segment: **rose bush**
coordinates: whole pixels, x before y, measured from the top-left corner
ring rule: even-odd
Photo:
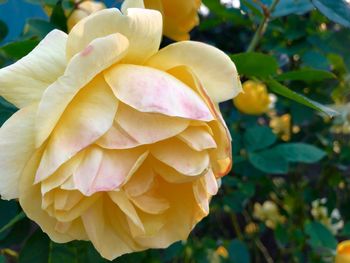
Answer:
[[[176,41],[187,40],[190,38],[189,33],[195,26],[199,24],[198,10],[201,4],[201,0],[179,0],[175,1],[171,0],[126,0],[123,4],[123,9],[127,9],[129,7],[145,8],[157,10],[161,12],[163,16],[163,30],[164,35]]]
[[[157,11],[144,9],[130,8],[123,15],[118,9],[104,9],[80,21],[68,35],[58,30],[53,31],[28,55],[16,63],[0,70],[0,94],[20,109],[0,128],[0,193],[3,199],[18,199],[27,216],[33,220],[56,242],[62,243],[74,240],[90,240],[104,258],[113,259],[125,253],[153,248],[163,248],[178,240],[185,239],[193,228],[209,211],[208,203],[218,189],[218,179],[228,173],[232,162],[230,137],[218,107],[218,103],[232,98],[242,90],[235,66],[227,55],[214,47],[196,42],[178,42],[159,50],[162,32],[162,15]]]

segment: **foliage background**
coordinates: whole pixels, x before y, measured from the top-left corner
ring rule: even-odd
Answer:
[[[350,122],[350,106],[349,102],[350,84],[350,4],[345,0],[249,0],[233,1],[235,7],[222,5],[218,0],[203,0],[204,4],[209,8],[210,14],[201,17],[201,24],[192,33],[192,39],[215,45],[229,54],[237,66],[243,81],[250,79],[264,82],[271,93],[278,95],[275,105],[268,113],[257,116],[246,115],[239,112],[230,100],[221,106],[233,138],[234,167],[231,173],[223,179],[220,192],[212,201],[210,215],[199,224],[186,242],[179,242],[164,250],[154,250],[123,256],[113,262],[230,262],[237,263],[260,262],[332,262],[338,242],[350,238],[350,211],[348,207],[350,195],[350,150],[349,146]],[[25,217],[16,201],[0,201],[0,262],[40,263],[49,262],[99,263],[104,261],[88,242],[74,242],[62,245],[51,242],[34,223]],[[72,1],[42,0],[0,0],[0,67],[5,66],[24,56],[53,28],[66,29],[66,17],[62,11],[74,8]],[[0,125],[15,112],[17,108],[0,99]],[[43,10],[45,6],[55,7],[50,19]],[[341,115],[331,118],[336,113],[322,105],[332,105]],[[109,6],[119,6],[120,2],[104,1]],[[165,39],[163,45],[169,44],[171,40]],[[277,3],[274,11],[268,8]]]

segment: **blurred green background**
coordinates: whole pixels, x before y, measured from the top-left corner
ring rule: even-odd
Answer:
[[[251,115],[240,112],[231,101],[222,104],[221,108],[233,138],[233,148],[234,164],[232,172],[224,178],[218,195],[212,199],[210,215],[196,227],[187,241],[179,242],[164,250],[152,250],[120,257],[113,262],[231,262],[236,263],[261,262],[333,262],[338,242],[350,239],[350,146],[350,73],[350,3],[345,0],[260,0],[226,1],[225,5],[218,0],[204,0],[201,10],[201,24],[192,31],[192,39],[214,45],[229,54],[237,66],[243,82],[250,80],[266,84],[272,104],[266,112],[258,115]],[[94,263],[105,262],[88,242],[74,242],[62,245],[51,242],[34,223],[25,217],[16,201],[0,201],[0,263],[8,262],[33,263],[55,262]],[[0,0],[0,67],[10,64],[27,54],[53,28],[65,29],[66,15],[48,18],[43,7],[55,7],[54,12],[73,9],[72,1],[40,0]],[[17,109],[2,99],[0,103],[0,124],[10,117]],[[108,1],[107,6],[119,6],[120,2]],[[170,39],[164,39],[164,45],[170,43]],[[259,32],[259,24],[264,26]],[[334,108],[339,114],[335,115]]]

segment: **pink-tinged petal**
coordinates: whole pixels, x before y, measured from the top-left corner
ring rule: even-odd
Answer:
[[[105,72],[105,78],[107,82],[111,87],[116,97],[125,104],[132,107],[137,110],[143,112],[158,113],[170,116],[205,121],[212,121],[213,117],[205,103],[193,90],[171,75],[161,71],[147,67],[134,65],[117,65]]]
[[[124,186],[124,188],[126,192],[129,196],[137,196],[141,195],[150,190],[155,180],[155,175],[152,169],[150,164],[144,163],[136,172],[136,173],[132,175],[130,179]]]
[[[118,215],[114,214],[114,218],[109,219],[104,216],[108,213],[108,206],[104,207],[104,202],[100,201],[95,204],[96,205],[90,207],[82,216],[82,220],[87,234],[89,238],[98,252],[105,258],[109,260],[112,260],[121,255],[128,253],[133,252],[133,249],[129,245],[125,243],[121,236],[118,235],[109,222],[111,219],[115,220]]]
[[[164,213],[168,208],[169,210],[170,206],[169,202],[165,199],[156,194],[151,192],[148,192],[144,194],[136,197],[129,197],[136,206],[141,210],[149,214],[159,214]]]
[[[193,190],[194,196],[198,205],[203,211],[206,216],[209,212],[209,202],[210,197],[207,192],[205,187],[204,184],[203,180],[197,180],[193,185]]]
[[[90,82],[101,72],[123,58],[128,48],[128,40],[123,36],[119,34],[114,34],[101,38],[95,39],[80,52],[71,59],[63,75],[59,78],[51,85],[47,89],[44,93],[40,103],[36,121],[36,146],[39,147],[49,136],[67,107],[76,94]]]
[[[117,112],[116,121],[120,126],[124,130],[134,139],[141,144],[151,144],[174,136],[180,133],[186,129],[189,124],[189,120],[185,119],[170,117],[161,114],[155,113],[150,113],[140,112],[132,108],[125,105],[126,104],[121,104]]]
[[[0,70],[0,95],[12,103],[19,108],[22,108],[28,106],[33,103],[38,103],[40,100],[44,91],[63,74],[66,67],[66,56],[65,51],[67,39],[67,35],[65,33],[58,30],[53,30],[43,39],[35,49],[26,56],[17,62]]]
[[[164,163],[172,167],[180,173],[190,176],[196,176],[203,173],[209,166],[209,154],[205,151],[200,152],[193,150],[180,140],[175,139],[171,139],[164,142],[158,143],[152,146],[151,152],[154,157]]]
[[[207,191],[209,195],[213,196],[217,194],[219,188],[217,180],[212,170],[213,169],[209,169],[209,171],[205,174],[203,178],[204,180],[206,191]]]
[[[97,147],[93,147],[86,152],[85,157],[81,164],[78,168],[74,175],[74,184],[80,192],[87,196],[90,196],[97,192],[103,192],[115,190],[122,186],[123,183],[127,181],[130,176],[134,173],[145,159],[148,153],[141,149],[125,150],[104,150]]]
[[[129,40],[130,44],[128,53],[123,61],[126,63],[139,63],[141,64],[158,51],[162,35],[162,17],[160,13],[154,10],[144,9],[129,9],[127,15],[123,15],[118,9],[113,8],[100,11],[93,14],[79,22],[71,31],[68,37],[67,46],[67,55],[69,59],[79,52],[92,41],[97,38],[103,37],[110,34],[119,33],[125,36]]]
[[[129,222],[130,227],[132,234],[136,235],[140,235],[145,234],[145,230],[142,222],[134,206],[127,196],[123,191],[113,191],[108,193],[108,194],[111,199],[121,210],[131,222]]]
[[[214,102],[221,102],[231,99],[242,91],[241,84],[235,65],[229,57],[225,53],[214,47],[203,43],[191,41],[183,41],[169,45],[161,50],[147,61],[147,65],[162,70],[167,70],[179,66],[187,66],[192,69],[195,74],[199,79]]]
[[[35,150],[35,118],[37,107],[37,105],[33,105],[22,109],[15,113],[0,129],[0,167],[1,171],[0,176],[0,194],[3,199],[11,199],[19,197],[19,192],[18,185],[23,169]]]
[[[125,130],[120,127],[120,125],[115,122],[114,122],[113,126],[108,130],[106,134],[104,134],[101,138],[96,141],[96,144],[103,148],[108,149],[127,149],[136,147],[141,145],[141,144],[128,134]]]
[[[56,171],[60,166],[71,158],[80,151],[91,144],[104,134],[112,126],[117,108],[118,102],[113,95],[110,89],[101,77],[96,77],[89,85],[82,89],[69,105],[58,124],[49,140],[36,176],[36,182],[44,180]]]
[[[205,128],[199,127],[190,127],[184,131],[177,136],[177,137],[188,145],[188,146],[197,151],[200,151],[208,149],[216,148],[217,146],[212,136],[207,132]]]
[[[39,164],[42,155],[42,151],[38,150],[32,157],[28,162],[25,168],[19,182],[19,190],[20,194],[19,199],[20,204],[27,217],[34,221],[41,227],[44,232],[48,234],[53,241],[61,243],[68,242],[76,238],[66,234],[63,234],[55,230],[57,220],[49,215],[45,210],[41,209],[42,196],[41,194],[40,185],[36,184],[36,185],[33,184],[34,180],[35,172]]]

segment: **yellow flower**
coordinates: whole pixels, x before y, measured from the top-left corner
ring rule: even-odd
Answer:
[[[338,244],[337,250],[337,254],[335,259],[335,263],[350,263],[350,241],[348,240],[349,241],[344,241]]]
[[[74,240],[90,240],[103,257],[111,260],[123,254],[153,248],[164,248],[176,241],[186,239],[192,229],[209,211],[209,201],[218,189],[217,179],[228,173],[231,167],[231,143],[229,134],[218,107],[218,103],[230,99],[240,92],[240,83],[235,66],[227,55],[214,47],[196,42],[178,42],[159,50],[162,31],[162,16],[158,11],[146,9],[129,9],[126,16],[117,9],[104,9],[80,21],[68,35],[58,30],[53,31],[28,55],[16,63],[0,70],[0,95],[20,108],[0,129],[0,193],[3,199],[18,199],[27,216],[33,220],[56,242],[62,243]]]
[[[88,0],[80,3],[77,8],[72,13],[68,18],[67,22],[67,26],[69,31],[81,20],[90,15],[98,11],[105,9],[107,7],[103,4],[105,3],[94,1]],[[75,0],[76,3],[79,0]]]
[[[274,133],[280,136],[282,140],[287,141],[289,141],[291,138],[291,115],[289,114],[285,114],[281,116],[271,116],[270,125],[269,125],[272,129]]]
[[[283,224],[286,220],[286,218],[280,214],[278,207],[274,202],[270,201],[265,201],[262,205],[258,203],[255,203],[254,206],[253,216],[257,219],[263,221],[268,228],[275,229],[277,225],[278,224]]]
[[[201,0],[137,0],[125,0],[123,4],[123,10],[132,7],[138,7],[143,8],[143,7],[160,11],[163,16],[163,31],[164,35],[172,39],[177,41],[188,40],[190,37],[189,33],[195,26],[199,24],[198,10],[201,4]]]
[[[215,253],[220,256],[224,258],[228,258],[229,256],[229,254],[227,250],[224,246],[220,246],[216,249]]]
[[[243,89],[244,93],[239,94],[238,96],[234,98],[234,104],[238,110],[246,114],[255,115],[260,115],[268,111],[270,103],[269,95],[267,91],[266,87],[263,83],[255,82],[257,81],[247,80],[243,85]]]

